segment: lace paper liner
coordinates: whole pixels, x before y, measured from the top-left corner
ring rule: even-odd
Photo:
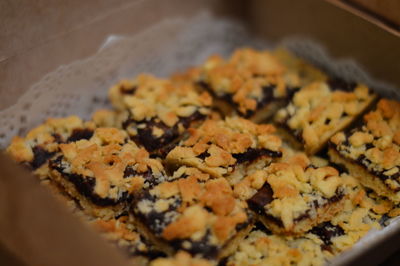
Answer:
[[[191,19],[177,18],[171,18],[163,21],[132,37],[120,36],[109,36],[96,54],[88,58],[66,65],[62,65],[56,70],[48,74],[35,84],[23,94],[15,104],[8,108],[0,111],[0,148],[5,149],[13,136],[26,134],[28,130],[41,123],[48,117],[61,117],[69,115],[77,115],[85,119],[89,119],[92,112],[100,108],[110,108],[107,98],[107,92],[110,86],[122,78],[132,77],[142,72],[147,72],[162,77],[202,62],[209,56],[216,53],[227,56],[236,48],[246,46],[262,49],[271,48],[276,46],[267,41],[255,38],[240,22],[231,20],[212,17],[207,11],[203,11]],[[383,96],[400,98],[398,91],[392,86],[373,79],[355,62],[350,59],[333,60],[324,48],[312,40],[297,37],[287,39],[276,45],[286,47],[294,53],[330,73],[346,80],[360,81],[373,88]],[[400,219],[393,219],[391,223],[382,230],[372,231],[348,251],[335,258],[329,265],[339,265],[351,261],[352,259],[400,229]]]

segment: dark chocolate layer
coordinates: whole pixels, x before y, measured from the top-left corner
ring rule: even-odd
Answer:
[[[246,152],[238,154],[233,154],[233,156],[237,161],[238,165],[245,162],[249,162],[253,161],[258,158],[265,156],[273,157],[274,158],[278,158],[282,156],[282,153],[279,151],[274,151],[267,149],[259,149],[249,148]]]
[[[275,89],[276,85],[270,85],[262,87],[262,97],[258,99],[255,99],[257,102],[256,110],[248,110],[244,113],[239,110],[239,104],[234,101],[232,94],[225,94],[221,96],[216,95],[214,91],[209,84],[203,81],[198,81],[197,85],[208,92],[214,97],[218,98],[230,104],[241,116],[245,118],[249,118],[253,116],[257,111],[263,108],[275,100],[278,100],[273,94]],[[290,92],[287,96],[283,98],[278,98],[280,100],[285,99],[289,99],[293,96],[294,92],[298,90],[298,88],[288,88],[288,92]]]
[[[49,152],[40,146],[36,146],[32,148],[32,149],[34,156],[32,161],[30,164],[33,169],[37,169],[38,168],[48,161],[48,160],[54,156],[55,152]]]
[[[162,154],[166,154],[175,147],[170,145],[182,136],[179,131],[179,125],[181,125],[185,128],[188,128],[193,122],[202,120],[207,117],[197,111],[190,116],[186,117],[179,117],[179,121],[172,127],[167,126],[166,124],[161,121],[157,121],[154,118],[148,121],[136,121],[129,117],[122,125],[125,130],[133,124],[137,129],[137,135],[131,136],[134,141],[144,146],[149,152],[153,152],[162,149]],[[153,129],[156,127],[160,129],[164,132],[160,137],[153,136]],[[144,127],[140,126],[144,124]]]
[[[332,245],[332,243],[331,239],[335,237],[341,236],[345,234],[344,230],[340,227],[336,225],[331,224],[331,222],[324,222],[313,228],[308,232],[315,234],[323,241],[322,249],[330,251],[331,250],[330,245]]]
[[[199,255],[207,259],[216,259],[221,251],[225,246],[219,247],[210,243],[211,233],[209,229],[202,238],[198,240],[193,240],[189,238],[180,239],[176,239],[169,241],[165,240],[162,236],[163,231],[172,221],[170,217],[175,211],[178,216],[177,210],[182,206],[182,201],[178,198],[172,203],[166,211],[158,212],[153,209],[146,213],[140,212],[137,208],[139,202],[143,200],[149,201],[155,204],[157,198],[153,196],[147,191],[144,191],[136,195],[132,204],[131,205],[131,210],[134,214],[135,218],[139,220],[141,224],[147,227],[152,234],[160,241],[164,242],[172,247],[175,251],[184,250],[194,256]],[[249,226],[251,221],[250,217],[246,222],[236,225],[236,230],[241,230]],[[229,241],[225,244],[225,245],[229,245]],[[251,217],[251,214],[247,214]],[[187,243],[191,243],[188,246]]]
[[[361,154],[357,159],[353,159],[347,156],[340,151],[336,148],[336,145],[331,142],[330,141],[330,146],[336,150],[337,150],[339,154],[347,159],[347,160],[360,166],[370,173],[379,178],[386,185],[385,180],[389,179],[396,180],[396,181],[400,180],[400,172],[398,172],[392,175],[386,175],[385,172],[389,169],[381,170],[383,171],[379,171],[372,169],[368,169],[368,165],[372,164],[372,161],[367,158],[364,154]],[[359,131],[361,129],[357,128],[349,132],[344,132],[346,137],[346,139],[341,145],[348,147],[352,146],[349,142],[349,138],[355,131]],[[366,143],[366,148],[365,152],[367,152],[367,150],[375,147],[372,143],[368,143],[367,145]],[[396,192],[400,191],[400,188],[395,189],[391,189],[388,185],[387,188],[395,192]]]
[[[107,197],[103,198],[98,195],[94,192],[94,188],[96,184],[96,179],[92,177],[84,177],[84,176],[72,173],[66,173],[64,168],[62,165],[63,156],[60,156],[53,160],[50,160],[49,164],[50,168],[58,171],[62,177],[69,181],[74,185],[76,190],[82,195],[89,199],[93,204],[104,207],[107,206],[114,206],[122,203],[131,201],[131,197],[127,191],[122,192],[119,197],[115,199]]]
[[[259,215],[264,216],[265,218],[279,226],[283,226],[282,220],[266,213],[265,206],[273,201],[273,191],[271,187],[268,183],[265,183],[261,189],[257,191],[257,193],[253,195],[254,196],[247,201],[250,209]],[[332,204],[337,202],[341,200],[344,196],[343,191],[338,189],[335,195],[330,198],[322,198],[327,201],[321,207],[317,201],[311,202],[310,209],[303,214],[297,217],[292,221],[299,222],[310,217],[310,213],[311,209],[315,208],[315,209],[323,207],[328,204]]]

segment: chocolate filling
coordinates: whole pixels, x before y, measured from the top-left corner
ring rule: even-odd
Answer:
[[[253,195],[254,196],[247,200],[247,202],[249,205],[250,209],[251,209],[258,214],[264,214],[265,212],[264,206],[272,202],[273,200],[273,191],[270,185],[266,182],[261,189],[257,191],[257,193]]]
[[[149,187],[152,187],[158,184],[156,177],[155,179],[151,170],[149,170],[143,173],[138,172],[134,170],[132,166],[129,165],[125,168],[123,177],[125,178],[138,175],[139,176],[145,179],[145,183],[149,184]]]
[[[206,233],[201,239],[194,241],[191,239],[176,239],[169,242],[172,247],[176,250],[184,250],[191,254],[193,256],[200,254],[205,258],[208,259],[215,259],[218,257],[219,249],[217,246],[210,244],[209,245],[211,234],[209,230],[208,229]],[[185,241],[190,242],[190,247],[188,248],[184,247],[183,242],[187,242]]]
[[[400,171],[392,175],[387,175],[383,173],[389,169],[381,170],[383,171],[379,171],[372,169],[368,169],[368,165],[372,164],[372,161],[369,159],[363,154],[360,155],[357,159],[353,159],[347,156],[346,157],[347,150],[345,150],[346,153],[339,151],[334,143],[330,142],[330,146],[337,151],[340,155],[345,157],[348,160],[360,166],[370,173],[382,180],[385,185],[388,189],[393,191],[396,192],[400,191],[400,187],[395,189],[389,187],[384,181],[388,179],[394,180],[398,182],[400,181]],[[342,142],[341,146],[342,145],[346,147],[351,147],[352,145],[350,144],[348,139],[354,130],[351,132],[346,133],[346,140]],[[365,153],[370,149],[375,147],[372,143],[368,143],[367,145],[366,143],[366,148]]]
[[[166,242],[176,250],[184,250],[194,256],[199,255],[207,259],[215,259],[218,257],[221,247],[211,244],[210,243],[211,232],[209,229],[201,239],[195,241],[189,238],[181,239],[176,239],[169,241],[162,238],[162,232],[167,227],[170,222],[166,222],[166,218],[170,212],[177,211],[182,205],[181,199],[177,198],[173,204],[170,204],[168,210],[163,212],[159,212],[152,210],[146,213],[140,212],[136,207],[140,201],[146,200],[155,203],[157,199],[147,191],[137,194],[131,206],[131,211],[135,214],[135,218],[139,220],[144,225],[149,228],[154,235],[162,241]],[[247,221],[236,225],[235,230],[242,230],[251,224],[249,218]],[[190,243],[189,247],[186,246],[185,241]],[[229,241],[225,244],[225,245],[229,245]]]
[[[281,220],[271,215],[266,214],[264,206],[272,202],[274,198],[273,197],[273,191],[270,185],[266,182],[260,190],[249,199],[247,201],[249,208],[259,215],[261,215],[265,217],[272,222],[281,227],[283,226],[283,224]]]
[[[331,240],[332,238],[344,235],[344,231],[341,227],[334,225],[329,222],[324,222],[313,228],[309,231],[309,232],[314,234],[318,236],[323,242],[325,246],[329,246],[332,244]]]
[[[281,155],[283,154],[279,151],[274,151],[267,149],[260,149],[249,148],[246,152],[242,153],[235,154],[231,155],[236,159],[238,164],[245,162],[247,162],[254,161],[254,160],[263,156],[267,156],[275,158],[283,156]]]
[[[80,129],[78,128],[73,130],[71,135],[67,140],[67,142],[74,142],[82,139],[86,139],[86,140],[90,139],[93,135],[94,134],[93,130],[89,129]]]
[[[191,115],[187,117],[179,117],[179,121],[172,127],[167,126],[166,124],[161,121],[156,121],[154,118],[148,121],[143,120],[138,122],[129,117],[122,125],[125,130],[132,125],[137,125],[137,135],[131,137],[134,141],[139,143],[143,145],[149,152],[153,152],[157,150],[162,149],[162,154],[166,154],[173,149],[174,145],[172,145],[179,137],[181,135],[179,131],[179,124],[186,128],[190,127],[190,126],[194,121],[198,121],[206,118],[206,116],[197,111]],[[164,132],[161,137],[157,137],[153,135],[153,128],[159,128]],[[143,129],[139,124],[140,125],[144,125]]]
[[[32,161],[30,164],[33,169],[36,169],[43,165],[46,162],[52,157],[54,156],[55,152],[50,152],[46,150],[40,146],[36,146],[32,148],[32,149],[34,156]]]
[[[264,107],[275,99],[279,100],[286,99],[290,99],[298,88],[287,88],[289,94],[285,97],[280,98],[276,98],[273,93],[276,85],[270,85],[262,87],[262,97],[258,99],[255,99],[257,102],[256,110],[246,110],[246,112],[241,112],[239,109],[239,104],[233,100],[233,94],[225,94],[221,96],[218,96],[208,83],[204,81],[197,81],[197,85],[204,89],[208,92],[214,97],[219,98],[224,101],[232,105],[239,114],[240,115],[245,118],[249,118],[254,115],[256,111]]]
[[[274,200],[273,195],[273,191],[270,185],[266,182],[260,190],[249,199],[247,201],[249,208],[259,215],[262,215],[270,221],[283,228],[283,224],[282,220],[271,215],[266,213],[265,206],[270,203]],[[338,189],[335,195],[329,198],[322,198],[327,201],[321,207],[317,201],[312,202],[309,210],[292,220],[295,222],[299,222],[310,217],[311,208],[315,208],[324,207],[325,205],[334,203],[340,201],[344,195],[343,191]]]
[[[66,179],[74,185],[76,190],[81,194],[87,198],[94,204],[102,207],[109,206],[114,206],[122,203],[131,201],[131,197],[127,191],[122,192],[117,199],[106,197],[105,198],[101,197],[94,192],[94,189],[96,182],[95,178],[76,174],[72,173],[66,173],[64,168],[62,166],[62,162],[63,156],[60,156],[55,159],[49,161],[49,167],[56,170],[60,173],[62,177]]]

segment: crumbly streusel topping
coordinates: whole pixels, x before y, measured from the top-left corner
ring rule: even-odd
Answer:
[[[371,93],[366,86],[359,84],[351,91],[337,90],[332,90],[327,82],[314,82],[302,88],[294,96],[289,105],[278,112],[276,118],[277,122],[289,128],[293,135],[304,143],[304,146],[307,152],[313,153],[319,149],[321,145],[336,132],[348,124],[367,107],[375,97],[375,94]]]
[[[248,48],[236,50],[229,60],[225,60],[218,56],[212,56],[202,66],[201,71],[200,80],[205,83],[210,90],[218,97],[228,96],[237,107],[240,113],[246,115],[248,111],[254,111],[262,105],[267,104],[262,101],[270,101],[275,98],[285,98],[288,93],[287,82],[298,83],[298,77],[294,75],[290,76],[283,75],[285,71],[285,67],[270,53],[266,51],[256,51]]]
[[[112,104],[119,110],[129,110],[130,118],[138,122],[151,120],[152,118],[156,118],[163,122],[167,126],[171,127],[178,123],[180,118],[188,117],[192,115],[196,112],[206,115],[210,112],[210,107],[212,103],[212,99],[209,94],[205,92],[199,93],[195,89],[189,82],[178,82],[174,83],[168,80],[159,79],[147,74],[142,74],[133,80],[123,80],[111,88],[109,94]]]
[[[316,217],[316,209],[330,203],[329,199],[336,197],[343,192],[343,185],[338,171],[334,168],[329,166],[321,167],[317,167],[311,166],[308,158],[304,153],[299,153],[285,160],[285,162],[272,163],[262,170],[258,170],[245,177],[234,185],[234,195],[243,200],[254,200],[259,196],[263,196],[263,200],[265,214],[270,215],[282,221],[284,227],[289,230],[295,226],[297,218],[307,213],[311,219]]]
[[[255,159],[262,156],[262,151],[267,155],[274,157],[280,157],[281,140],[278,136],[274,135],[275,129],[272,125],[266,124],[255,124],[248,120],[237,117],[228,117],[223,120],[207,120],[198,128],[191,128],[188,130],[190,135],[189,138],[185,139],[167,155],[167,162],[178,165],[187,165],[194,166],[217,177],[221,177],[233,171],[233,167],[236,163],[250,160],[244,157],[250,152],[260,152],[260,154],[254,154],[251,159]]]
[[[96,125],[92,122],[85,122],[75,115],[63,118],[51,118],[42,124],[28,132],[25,137],[20,137],[18,136],[14,137],[9,147],[8,146],[7,151],[15,161],[22,163],[29,162],[34,169],[35,169],[41,166],[59,150],[59,144],[67,142],[75,139],[84,138],[90,138]]]
[[[380,229],[381,227],[380,222],[383,215],[388,214],[393,207],[393,204],[388,200],[382,197],[378,197],[372,193],[368,193],[355,178],[347,174],[342,174],[342,180],[347,189],[347,196],[345,199],[342,211],[332,218],[331,224],[338,226],[343,230],[343,233],[331,239],[333,251],[337,253],[348,249],[356,243],[360,238],[364,236],[372,229]]]
[[[112,110],[105,109],[101,109],[96,111],[92,114],[92,120],[98,128],[99,127],[109,127],[122,128],[123,118],[124,120],[124,116],[125,115],[120,112]]]
[[[165,175],[161,162],[155,159],[151,159],[148,152],[143,148],[139,148],[134,142],[126,141],[127,137],[126,132],[113,128],[97,128],[94,133],[93,137],[89,140],[81,140],[65,144],[60,144],[60,148],[62,157],[61,164],[62,172],[68,174],[75,174],[85,178],[95,178],[94,193],[103,198],[118,198],[122,192],[127,191],[131,193],[136,191],[147,185],[157,179],[163,179]],[[151,172],[151,177],[155,180],[147,180],[145,175]]]
[[[266,265],[323,265],[331,255],[323,250],[321,246],[323,243],[319,238],[312,234],[306,234],[298,238],[292,238],[275,235],[269,235],[260,230],[254,230],[241,242],[236,252],[228,258],[227,266],[235,266]]]
[[[246,211],[246,203],[235,198],[231,187],[225,178],[213,178],[193,168],[182,167],[175,172],[173,181],[161,183],[140,196],[132,207],[135,215],[145,223],[157,237],[160,237],[167,241],[175,241],[180,240],[183,248],[190,250],[193,241],[203,241],[205,246],[212,246],[221,247],[238,232],[237,225],[248,223],[250,219]],[[164,217],[159,221],[155,221],[152,217],[160,217]],[[192,252],[205,252],[207,251],[198,250]]]
[[[340,155],[344,157],[352,160],[362,165],[374,174],[381,178],[387,187],[391,190],[400,191],[400,103],[396,101],[392,101],[387,99],[381,99],[377,105],[377,109],[369,113],[364,116],[364,124],[359,128],[353,130],[348,133],[342,132],[338,133],[331,138],[331,142]]]

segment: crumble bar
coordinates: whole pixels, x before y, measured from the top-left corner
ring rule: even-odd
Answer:
[[[227,61],[218,56],[212,56],[202,66],[197,84],[202,88],[210,92],[215,97],[215,106],[219,109],[226,115],[231,115],[235,111],[239,115],[257,122],[263,121],[282,105],[289,94],[291,88],[289,84],[298,82],[297,76],[289,75],[284,76],[285,68],[272,54],[267,51],[257,51],[247,48],[237,50]]]
[[[314,82],[301,88],[293,97],[289,104],[284,108],[278,111],[276,115],[276,121],[282,128],[281,132],[295,147],[302,148],[310,155],[314,154],[321,150],[332,136],[350,125],[374,102],[376,95],[365,86],[361,84],[350,83],[337,79],[331,79],[326,82]]]
[[[59,146],[61,143],[65,143],[82,139],[90,139],[96,126],[92,121],[86,122],[82,121],[78,116],[70,116],[63,118],[50,118],[44,123],[29,131],[25,137],[21,137],[17,136],[12,139],[11,143],[7,149],[7,153],[17,162],[28,166],[33,172],[37,176],[41,179],[45,179],[49,176],[48,162],[59,150]]]
[[[144,188],[151,186],[163,181],[166,177],[162,164],[159,160],[149,158],[149,154],[144,148],[140,148],[133,142],[129,140],[127,134],[123,131],[113,128],[98,128],[94,131],[94,135],[88,140],[81,140],[64,144],[60,144],[60,153],[55,156],[49,163],[51,179],[61,185],[64,189],[72,198],[76,199],[85,211],[95,216],[112,218],[123,212],[131,199],[133,194]]]
[[[187,82],[172,82],[168,80],[159,79],[147,74],[142,74],[133,80],[123,80],[109,90],[109,96],[112,103],[115,108],[124,114],[122,126],[133,140],[142,145],[149,151],[161,154],[166,153],[161,149],[167,149],[181,136],[185,129],[203,120],[210,114],[212,102],[211,96],[206,92],[198,92],[193,85]]]
[[[129,257],[132,261],[136,263],[135,265],[148,265],[151,260],[165,256],[163,253],[157,250],[146,240],[142,237],[133,224],[128,222],[128,216],[120,216],[122,217],[105,220],[97,218],[89,221],[89,225],[93,227],[105,240],[114,246],[124,254]]]
[[[243,200],[247,200],[250,208],[255,212],[257,217],[265,226],[276,234],[297,235],[304,233],[319,223],[330,220],[337,213],[341,210],[345,193],[345,189],[338,171],[334,168],[329,166],[319,167],[312,165],[308,157],[303,153],[296,153],[292,156],[288,156],[279,162],[268,164],[262,169],[256,169],[240,179],[235,178],[229,179],[234,188],[234,195]]]
[[[166,157],[166,163],[176,169],[181,165],[185,165],[195,167],[215,177],[222,177],[232,173],[237,165],[254,161],[260,158],[265,157],[271,160],[281,156],[281,139],[277,136],[273,134],[275,129],[272,125],[266,124],[257,125],[250,121],[239,117],[227,117],[223,120],[207,120],[199,128],[190,128],[188,131],[190,136],[182,140],[175,148],[170,151]]]
[[[159,249],[171,256],[177,251],[182,250],[187,252],[194,256],[212,260],[217,260],[230,254],[239,242],[250,230],[252,223],[252,215],[248,212],[246,203],[235,198],[231,187],[225,178],[213,178],[209,175],[201,172],[197,169],[184,166],[176,170],[170,180],[137,194],[131,206],[131,212],[134,217],[133,221],[145,236]]]
[[[308,233],[296,238],[284,237],[286,236],[273,235],[266,230],[261,230],[255,227],[252,232],[240,243],[236,252],[227,259],[224,265],[229,266],[241,266],[264,265],[300,265],[321,266],[325,264],[328,258],[332,256],[329,252],[325,251],[321,248],[323,244],[322,240],[314,234]]]
[[[372,189],[379,195],[384,196],[395,202],[400,202],[400,155],[399,150],[400,146],[400,102],[383,99],[377,104],[376,110],[372,111],[364,116],[363,125],[348,132],[340,132],[331,138],[329,153],[331,160],[336,163],[344,165],[354,177],[358,178],[363,185]]]

